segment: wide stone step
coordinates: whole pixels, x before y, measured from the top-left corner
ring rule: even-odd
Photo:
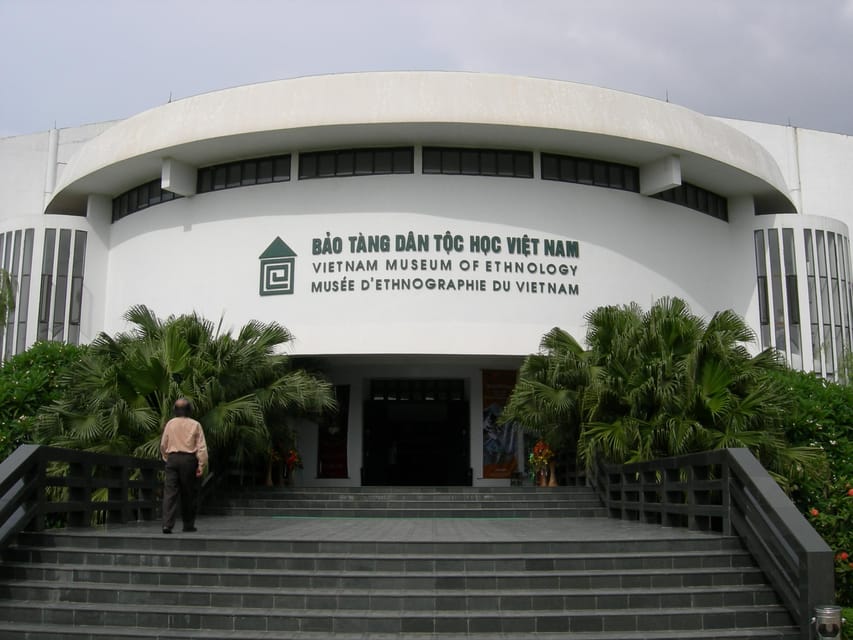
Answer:
[[[604,517],[608,515],[593,491],[587,487],[536,488],[532,487],[359,487],[355,488],[256,488],[230,493],[204,507],[207,514],[252,517],[274,516],[351,518],[356,517],[405,518],[468,518],[473,517],[506,518]]]
[[[77,629],[63,625],[0,622],[0,636],[24,640],[161,640],[165,638],[159,629],[132,629],[122,626],[82,627]],[[788,627],[769,627],[748,629],[719,629],[693,631],[689,630],[668,631],[664,630],[599,632],[572,632],[570,640],[722,640],[730,638],[743,639],[800,640],[799,632]],[[201,636],[197,631],[173,629],[168,632],[169,640],[266,640],[329,640],[329,634],[325,632],[249,631],[227,631],[205,630]],[[414,633],[371,633],[369,639],[374,640],[471,640],[469,633],[446,633],[436,634]],[[490,636],[500,640],[531,640],[531,634],[523,632],[494,634]],[[536,640],[566,640],[566,633],[536,633]],[[335,640],[365,640],[365,635],[361,633],[335,633]]]
[[[519,519],[542,518],[590,518],[607,516],[607,511],[600,507],[578,508],[538,508],[532,509],[515,507],[501,508],[483,508],[475,510],[463,507],[442,509],[425,507],[375,508],[368,509],[361,507],[341,508],[322,506],[313,507],[307,506],[289,508],[272,506],[267,507],[245,506],[221,507],[211,506],[204,509],[206,515],[226,515],[248,517],[294,517],[315,518],[319,517],[336,518],[358,518],[362,517],[383,518],[440,518],[444,519],[465,518],[512,518]]]
[[[445,502],[483,503],[506,502],[549,503],[600,502],[595,493],[589,489],[575,490],[545,489],[533,492],[513,491],[441,491],[425,490],[408,492],[392,491],[358,491],[348,488],[339,489],[296,489],[233,491],[221,496],[225,499],[243,501],[269,500],[316,501],[346,501],[371,504],[387,502],[402,503]]]
[[[671,607],[659,609],[629,608],[608,610],[604,613],[596,610],[524,611],[511,609],[503,611],[429,611],[409,610],[390,615],[383,611],[356,611],[338,610],[331,616],[328,611],[285,608],[216,607],[212,609],[151,604],[136,609],[122,605],[54,602],[49,608],[30,601],[0,602],[0,621],[15,623],[37,623],[78,627],[119,626],[205,632],[212,630],[221,631],[355,633],[454,633],[463,634],[612,632],[660,630],[683,631],[784,627],[789,624],[788,613],[778,606],[752,607]]]
[[[405,573],[370,571],[282,571],[233,569],[223,572],[221,568],[172,571],[164,572],[161,567],[128,567],[31,563],[25,564],[4,564],[0,570],[5,579],[23,580],[61,581],[69,584],[79,581],[115,584],[180,585],[196,585],[212,587],[287,588],[302,587],[308,589],[431,589],[442,590],[530,588],[536,589],[657,588],[682,588],[700,586],[739,586],[764,584],[763,574],[757,568],[708,568],[679,571],[671,569],[647,569],[583,571],[488,571],[463,573],[456,571],[413,571]]]
[[[43,548],[36,546],[16,546],[5,553],[5,562],[0,569],[17,565],[72,564],[79,566],[137,566],[191,569],[195,568],[250,569],[281,571],[314,571],[333,570],[342,572],[361,571],[409,572],[416,571],[454,571],[461,572],[506,570],[521,571],[564,570],[587,571],[645,569],[687,570],[696,568],[755,567],[753,559],[746,550],[665,553],[661,552],[590,554],[508,554],[464,555],[449,557],[445,554],[391,554],[326,553],[321,555],[304,553],[270,553],[197,551],[190,555],[183,551],[155,551],[143,548],[100,551],[84,547]]]
[[[413,640],[465,638],[609,640],[651,639],[772,638],[791,640],[798,636],[778,598],[737,538],[600,519],[576,520],[455,520],[238,518],[202,517],[199,533],[162,536],[156,523],[109,526],[101,530],[72,529],[20,534],[0,561],[0,638],[98,640],[168,638],[313,640],[320,637]]]
[[[174,586],[160,585],[153,589],[148,584],[122,584],[118,590],[117,585],[98,582],[74,581],[74,590],[61,581],[23,580],[9,580],[0,585],[0,597],[32,602],[70,602],[125,605],[156,604],[195,607],[238,607],[335,611],[339,610],[382,611],[389,613],[412,611],[478,611],[497,610],[534,611],[645,608],[656,609],[694,607],[775,606],[779,604],[775,592],[765,586],[730,586],[724,590],[706,587],[661,588],[651,592],[645,588],[560,589],[505,589],[500,591],[471,589],[455,590],[410,589],[406,591],[381,589],[312,589],[301,587],[281,588]]]
[[[618,556],[633,552],[670,554],[697,553],[719,551],[743,551],[742,545],[737,537],[717,535],[686,536],[678,529],[655,528],[655,537],[608,538],[603,535],[565,540],[544,539],[507,541],[503,540],[450,541],[436,540],[350,540],[345,537],[349,527],[359,521],[331,521],[335,528],[340,530],[341,539],[308,540],[265,537],[237,537],[215,533],[165,536],[150,528],[142,533],[137,533],[132,526],[122,527],[120,535],[98,534],[75,529],[19,533],[16,547],[38,547],[43,550],[68,548],[93,549],[114,553],[129,549],[137,551],[200,553],[211,552],[270,554],[294,553],[311,554],[357,554],[384,555],[388,554],[458,556],[485,556],[518,554],[533,557],[552,554]],[[607,531],[612,520],[604,518],[588,520],[584,525]],[[240,520],[242,528],[251,534],[254,522]],[[412,529],[404,528],[401,535],[411,535]],[[276,522],[275,519],[259,519],[258,522]],[[374,526],[384,527],[385,523],[377,522]],[[543,520],[535,526],[548,522]]]
[[[314,487],[288,488],[256,488],[230,491],[226,495],[243,499],[257,499],[280,498],[306,499],[399,500],[458,500],[462,501],[495,500],[513,500],[536,501],[590,499],[597,498],[594,490],[584,487],[564,487],[528,489],[522,488],[475,488],[467,487],[447,489],[428,487],[366,487],[324,488]]]
[[[292,496],[260,497],[248,500],[240,496],[230,496],[214,504],[229,506],[267,506],[298,507],[303,505],[322,506],[356,506],[364,508],[421,508],[450,508],[473,509],[510,508],[524,505],[531,509],[536,508],[548,508],[601,507],[600,501],[585,496],[567,500],[550,499],[546,500],[519,500],[495,498],[473,500],[443,496],[433,496],[428,499],[385,499],[347,496],[338,498],[331,496],[320,498],[296,498]]]

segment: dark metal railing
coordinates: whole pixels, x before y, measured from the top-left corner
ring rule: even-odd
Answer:
[[[832,551],[748,449],[725,449],[715,451],[625,465],[597,464],[591,479],[610,515],[616,518],[737,535],[755,559],[800,628],[803,640],[810,638],[810,619],[816,606],[834,603],[834,572]]]
[[[0,464],[0,549],[4,548],[16,534],[24,530],[42,531],[52,522],[71,527],[91,526],[92,522],[115,523],[154,519],[159,505],[158,490],[163,485],[158,473],[163,469],[163,461],[87,452],[35,445],[22,445]]]

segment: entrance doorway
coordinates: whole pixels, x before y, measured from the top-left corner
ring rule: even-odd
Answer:
[[[363,485],[471,485],[469,405],[464,393],[464,380],[373,380],[370,385],[371,393],[364,407],[363,463]]]

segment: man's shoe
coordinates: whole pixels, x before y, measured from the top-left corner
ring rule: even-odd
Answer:
[[[197,530],[197,528],[193,526],[189,527],[187,527],[183,528],[182,532],[189,532],[189,533],[198,531]]]
[[[172,529],[171,528],[163,527],[162,532],[164,534],[170,534],[172,533]]]

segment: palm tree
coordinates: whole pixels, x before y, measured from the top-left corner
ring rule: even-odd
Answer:
[[[584,412],[583,401],[584,391],[590,380],[590,369],[587,356],[580,344],[567,332],[555,327],[544,335],[540,343],[539,353],[528,356],[520,369],[517,384],[501,415],[500,423],[516,423],[527,432],[536,434],[547,441],[556,449],[563,449],[576,443]]]
[[[743,320],[731,311],[718,312],[707,323],[690,312],[687,304],[679,298],[661,298],[645,313],[637,304],[599,307],[588,314],[587,351],[574,350],[569,360],[563,351],[545,349],[527,359],[509,403],[513,416],[528,427],[538,423],[542,432],[557,428],[572,438],[579,428],[578,455],[588,468],[596,457],[612,462],[631,462],[727,447],[748,447],[778,478],[791,477],[821,459],[816,450],[790,446],[784,438],[783,422],[790,399],[771,374],[783,367],[776,353],[768,349],[752,357],[746,347],[755,337]],[[567,371],[568,362],[581,376],[553,376],[554,371]],[[559,425],[554,416],[570,406],[573,413]],[[555,328],[542,342],[561,333]],[[562,342],[578,344],[568,336]]]
[[[235,336],[194,313],[160,320],[151,310],[142,305],[131,308],[124,317],[134,328],[114,337],[101,333],[79,363],[66,375],[67,394],[39,417],[39,440],[60,446],[149,457],[158,457],[161,426],[168,418],[175,399],[182,396],[192,400],[195,415],[205,428],[213,468],[259,460],[270,449],[276,436],[289,428],[286,421],[304,413],[318,413],[335,408],[331,384],[305,371],[294,368],[280,349],[292,339],[287,329],[277,323],[248,322]]]

